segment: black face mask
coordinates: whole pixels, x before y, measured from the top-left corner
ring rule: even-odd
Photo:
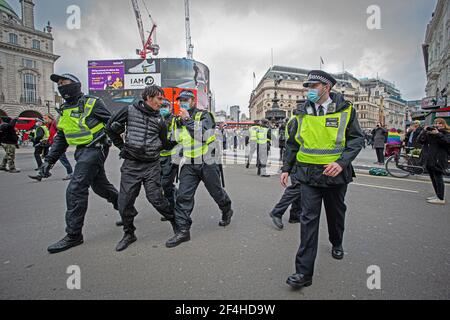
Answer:
[[[81,84],[79,83],[72,83],[67,85],[59,86],[58,89],[59,93],[60,93],[64,100],[69,101],[80,96],[82,94],[81,89]]]

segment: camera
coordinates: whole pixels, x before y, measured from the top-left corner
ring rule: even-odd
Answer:
[[[433,126],[429,127],[428,128],[427,126],[426,131],[432,132],[431,131],[437,130],[437,128]]]

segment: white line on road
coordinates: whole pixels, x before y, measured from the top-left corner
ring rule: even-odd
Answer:
[[[357,177],[361,176],[366,177],[374,178],[377,179],[381,179],[394,180],[400,182],[416,182],[426,184],[431,184],[431,181],[425,181],[412,179],[404,178],[385,177],[378,176],[374,176],[366,174],[357,173]]]
[[[356,183],[351,183],[351,185],[367,187],[382,189],[398,191],[412,193],[419,193],[418,191],[410,190],[395,188],[381,186],[373,185],[364,184]]]

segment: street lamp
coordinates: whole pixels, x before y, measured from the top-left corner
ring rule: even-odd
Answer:
[[[44,101],[46,102],[47,109],[47,113],[50,114],[50,105],[51,101],[48,100]]]

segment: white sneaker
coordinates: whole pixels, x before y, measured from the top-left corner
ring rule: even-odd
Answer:
[[[433,196],[426,199],[428,201],[437,199],[437,197],[435,196]]]
[[[447,201],[438,199],[435,199],[427,201],[428,203],[433,204],[445,205],[447,203],[445,202]]]

